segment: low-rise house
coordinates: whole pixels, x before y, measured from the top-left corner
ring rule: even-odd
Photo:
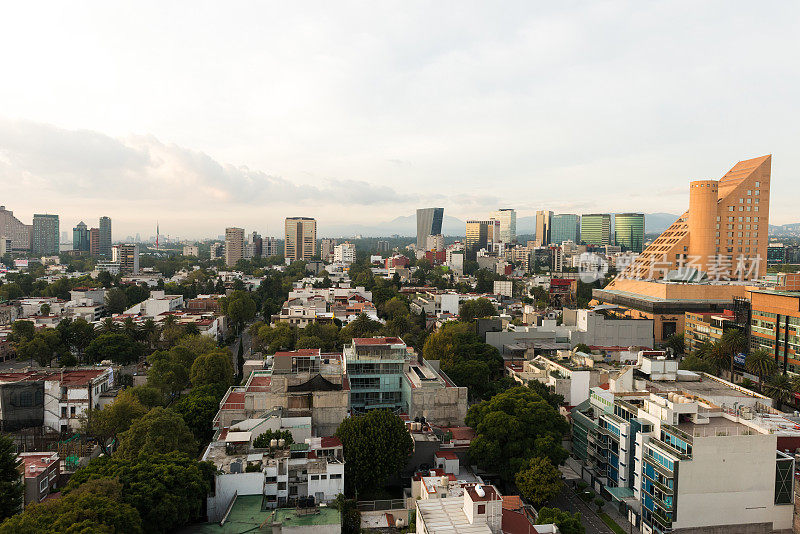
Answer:
[[[24,452],[19,455],[24,479],[24,506],[44,501],[47,497],[57,489],[60,470],[60,462],[58,454],[54,452]]]
[[[138,315],[144,317],[150,317],[154,318],[162,314],[178,310],[183,307],[184,301],[182,295],[166,295],[164,291],[151,291],[149,298],[135,305],[124,311],[124,315]]]

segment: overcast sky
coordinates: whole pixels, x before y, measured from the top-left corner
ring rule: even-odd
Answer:
[[[100,214],[113,217],[115,240],[136,232],[151,236],[159,219],[162,233],[192,237],[219,235],[230,225],[279,236],[284,216],[315,216],[322,236],[327,224],[383,222],[426,205],[444,205],[446,214],[462,218],[484,216],[497,207],[514,207],[522,217],[544,207],[558,212],[629,211],[681,213],[688,205],[688,180],[720,177],[739,160],[773,153],[771,223],[800,222],[796,207],[800,195],[799,38],[800,4],[793,2],[531,2],[191,2],[10,2],[0,13],[0,201],[29,224],[33,212],[60,213],[62,231],[82,220],[93,226]]]

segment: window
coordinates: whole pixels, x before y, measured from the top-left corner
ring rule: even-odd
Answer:
[[[40,482],[40,492],[45,492],[48,486],[48,481],[47,477],[44,477]]]
[[[285,482],[278,482],[278,490],[286,490],[286,487],[287,483]]]
[[[335,474],[331,474],[330,477],[331,480],[335,480],[342,479],[342,474],[338,473],[333,473]]]
[[[312,481],[316,481],[319,480],[319,475],[311,475],[310,478]]]
[[[71,406],[70,409],[70,417],[73,418],[76,416],[76,408],[75,406]]]
[[[61,408],[61,418],[67,418],[67,407],[63,406]]]
[[[480,505],[478,505],[478,514],[481,515],[485,514],[486,510],[486,505],[482,504]]]

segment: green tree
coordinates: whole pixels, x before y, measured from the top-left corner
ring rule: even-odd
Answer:
[[[130,504],[123,502],[122,485],[116,480],[106,478],[90,481],[78,487],[68,495],[39,504],[33,504],[25,508],[24,512],[13,517],[0,525],[0,534],[33,534],[43,532],[60,534],[97,533],[138,534],[143,532],[139,512]]]
[[[11,328],[11,334],[9,339],[13,342],[18,343],[31,340],[34,336],[36,330],[33,322],[26,320],[17,320],[12,323]]]
[[[512,480],[516,472],[520,471],[529,459],[535,457],[547,457],[555,466],[561,463],[567,458],[567,453],[561,446],[562,439],[568,429],[568,424],[559,412],[533,391],[525,387],[514,387],[496,395],[489,400],[472,406],[468,411],[465,423],[476,430],[477,436],[471,443],[469,454],[471,461],[487,471],[499,473],[506,481]]]
[[[371,337],[378,334],[382,328],[382,324],[369,318],[366,314],[362,313],[355,319],[341,330],[341,337],[343,341],[348,341],[354,338],[358,338]]]
[[[169,404],[190,386],[190,370],[196,356],[191,350],[184,347],[175,346],[168,351],[156,351],[147,358],[150,367],[147,373],[147,384],[160,390],[167,404]]]
[[[193,386],[197,387],[205,385],[216,385],[225,390],[235,382],[233,376],[234,372],[230,353],[228,349],[216,349],[211,352],[202,355],[197,358],[191,366],[190,375],[190,379]]]
[[[339,494],[330,505],[340,511],[341,519],[341,530],[342,534],[360,534],[361,530],[361,516],[355,500],[347,499],[343,494]]]
[[[564,404],[564,397],[551,391],[547,385],[537,380],[530,380],[527,387],[533,391],[541,397],[549,404],[557,410]]]
[[[254,318],[257,309],[255,302],[247,291],[234,291],[228,296],[220,299],[220,304],[224,313],[236,327],[238,333],[246,322]]]
[[[35,336],[33,339],[19,343],[17,350],[17,357],[21,360],[31,360],[35,361],[40,365],[44,367],[50,365],[53,357],[53,353],[45,340],[40,336]]]
[[[128,389],[127,391],[137,399],[141,404],[149,409],[154,407],[163,405],[163,396],[160,390],[154,387],[146,385],[139,385]]]
[[[672,349],[674,355],[682,355],[685,351],[685,347],[684,334],[680,333],[676,333],[669,336],[664,342],[664,349]]]
[[[487,298],[479,298],[477,299],[470,299],[463,302],[459,308],[459,317],[461,321],[470,322],[477,318],[490,317],[496,315],[497,311],[493,304]]]
[[[350,491],[354,490],[360,493],[371,492],[381,487],[389,477],[399,472],[405,464],[413,449],[413,441],[403,421],[388,410],[372,410],[365,414],[349,417],[340,424],[335,434],[343,443],[345,462],[345,482]]]
[[[743,332],[737,329],[733,329],[725,332],[720,340],[714,344],[709,355],[716,363],[719,368],[725,366],[729,367],[730,377],[733,378],[733,372],[734,358],[737,354],[747,352],[747,339]]]
[[[537,457],[539,458],[531,458],[516,475],[514,479],[518,488],[523,496],[537,508],[558,495],[562,488],[560,471],[546,458]]]
[[[765,386],[765,392],[778,403],[778,409],[789,401],[795,391],[793,381],[784,374],[776,374],[768,380]]]
[[[113,284],[114,280],[112,275],[107,271],[101,271],[98,275],[97,280],[101,287],[106,288],[110,288]]]
[[[746,356],[745,363],[745,367],[749,372],[757,375],[759,391],[762,391],[763,380],[765,376],[771,376],[777,368],[777,364],[772,355],[764,349],[758,349],[751,352]]]
[[[107,444],[110,439],[117,440],[119,434],[129,429],[133,421],[145,415],[148,410],[130,390],[123,390],[112,403],[101,409],[89,408],[83,417],[82,426],[85,433],[97,440],[105,454],[110,454]]]
[[[558,527],[561,534],[585,534],[585,528],[582,522],[580,513],[571,514],[570,512],[564,511],[557,508],[549,508],[545,507],[540,509],[537,517],[536,524],[554,524]]]
[[[198,443],[205,444],[210,440],[213,434],[212,422],[219,408],[219,404],[227,388],[221,388],[219,384],[208,384],[194,387],[188,394],[184,396],[173,405],[172,409],[181,416]]]
[[[15,445],[11,438],[0,433],[0,521],[12,516],[22,509],[23,502],[24,488],[21,475],[19,470],[22,463],[17,454]]]
[[[142,351],[142,346],[124,334],[114,333],[108,333],[100,335],[91,341],[87,347],[85,353],[88,361],[96,363],[106,360],[125,365],[139,361]]]
[[[175,451],[191,455],[196,454],[197,446],[192,433],[180,415],[173,411],[159,407],[155,407],[142,417],[134,421],[128,429],[120,435],[120,446],[117,454],[122,458],[134,459],[142,455],[150,455]]]
[[[703,372],[714,375],[718,372],[717,368],[714,363],[694,354],[686,355],[681,359],[679,369],[697,372]]]
[[[106,309],[109,313],[116,314],[123,313],[128,306],[128,299],[125,292],[121,289],[117,288],[112,288],[106,292],[105,299]]]
[[[117,455],[95,459],[86,467],[79,470],[73,475],[64,491],[67,496],[87,481],[101,478],[118,480],[122,485],[122,500],[136,509],[140,514],[144,533],[163,533],[176,531],[191,522],[203,520],[204,504],[208,493],[212,486],[215,467],[208,462],[198,462],[183,454],[175,452],[167,454],[157,452],[130,459]]]

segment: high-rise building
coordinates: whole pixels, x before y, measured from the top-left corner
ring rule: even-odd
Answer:
[[[99,220],[99,242],[98,255],[107,258],[111,257],[112,251],[111,252],[112,240],[112,233],[111,218],[107,216],[102,216]]]
[[[292,217],[285,220],[285,235],[284,252],[285,258],[291,262],[298,261],[307,261],[313,258],[316,253],[316,239],[317,227],[315,219],[307,217]]]
[[[378,240],[376,244],[376,248],[378,253],[384,252],[388,252],[389,250],[389,241],[385,240]]]
[[[225,244],[221,242],[214,242],[210,244],[210,260],[224,259],[225,253]]]
[[[120,272],[130,274],[139,274],[139,248],[138,244],[120,244],[112,246],[112,255],[111,253],[112,262],[118,263]]]
[[[444,208],[422,208],[416,210],[417,220],[417,243],[416,241],[417,250],[424,250],[427,244],[427,236],[442,233],[442,227]]]
[[[559,245],[565,241],[571,241],[575,243],[580,243],[580,216],[573,214],[556,214],[552,216],[551,225],[551,243]]]
[[[12,211],[6,210],[5,206],[0,206],[0,236],[4,236],[12,240],[12,250],[15,252],[25,252],[30,251],[32,242],[32,225],[27,225],[23,223],[14,216]]]
[[[59,226],[59,219],[58,215],[44,214],[34,214],[33,219],[33,228],[31,249],[33,254],[37,256],[53,256],[59,254],[60,235]]]
[[[550,244],[551,240],[551,228],[553,212],[548,210],[540,210],[536,212],[536,230],[535,242],[537,246],[544,246]]]
[[[476,251],[482,249],[491,249],[498,236],[500,226],[498,221],[493,218],[488,220],[468,220],[466,223],[466,238],[465,242],[467,250],[472,251]]]
[[[100,233],[99,228],[94,227],[89,230],[89,247],[90,255],[95,256],[99,256],[100,244]]]
[[[499,236],[499,241],[508,244],[512,243],[516,241],[516,210],[507,208],[494,211],[490,214],[491,218],[499,221],[500,225]]]
[[[356,249],[355,244],[348,242],[347,242],[334,246],[334,261],[338,263],[351,264],[356,261]]]
[[[611,244],[611,218],[610,214],[587,214],[581,216],[581,225],[580,227],[581,241],[588,245],[603,246]]]
[[[614,232],[616,244],[625,248],[626,250],[639,253],[643,251],[645,223],[645,216],[641,213],[623,213],[615,215],[615,227]]]
[[[72,248],[75,251],[90,251],[90,241],[89,230],[84,222],[80,221],[73,229]]]
[[[660,279],[669,271],[685,266],[696,269],[716,279],[740,278],[746,280],[759,278],[766,272],[767,256],[771,165],[771,155],[738,162],[721,180],[703,180],[691,182],[689,208],[683,215],[645,249],[624,275],[636,278]]]
[[[274,237],[266,237],[262,239],[262,256],[265,257],[275,256],[279,255],[278,239]]]
[[[235,227],[228,227],[225,232],[225,260],[226,266],[231,267],[235,266],[238,261],[244,257],[244,229]]]
[[[255,231],[248,235],[244,248],[244,258],[248,259],[261,257],[262,253],[263,243],[262,237]]]
[[[427,241],[425,251],[441,252],[441,251],[445,250],[445,244],[444,237],[440,234],[435,234],[427,237]]]
[[[329,262],[333,261],[334,248],[337,244],[336,239],[328,238],[322,238],[320,245],[320,254],[322,261]]]

